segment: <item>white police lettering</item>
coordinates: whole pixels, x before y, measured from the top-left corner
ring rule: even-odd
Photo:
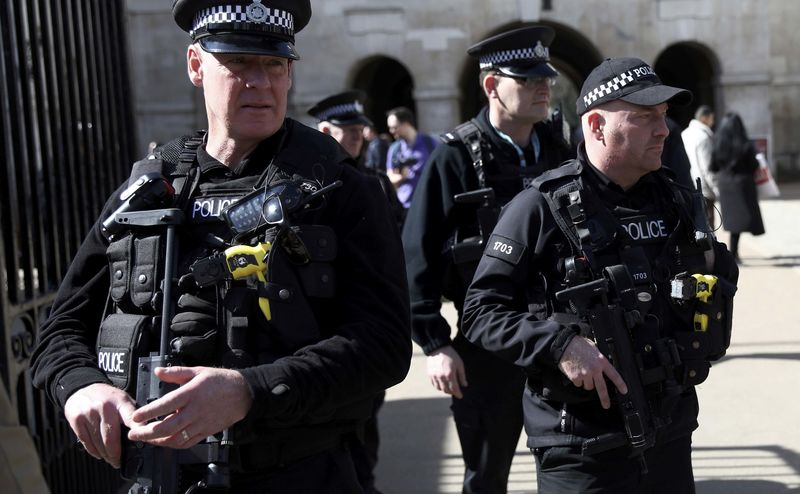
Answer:
[[[648,277],[646,272],[639,272],[637,273],[633,273],[632,276],[635,281],[646,281]]]
[[[667,237],[667,229],[663,220],[659,219],[660,220],[648,220],[632,221],[622,224],[623,227],[628,234],[634,241],[658,239]]]
[[[224,208],[236,202],[239,198],[222,197],[218,198],[201,198],[195,199],[192,210],[192,219],[205,218],[214,218],[219,216]]]
[[[651,75],[655,75],[655,74],[654,70],[649,66],[646,65],[639,67],[633,69],[633,71],[637,78],[638,78]]]
[[[102,351],[98,353],[98,363],[100,368],[105,372],[118,373],[124,373],[124,370],[126,358],[126,352],[120,352]]]
[[[493,250],[501,252],[509,255],[511,254],[513,250],[513,246],[502,242],[496,241],[495,241],[493,246]]]

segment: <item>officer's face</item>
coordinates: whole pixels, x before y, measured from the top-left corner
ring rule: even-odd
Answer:
[[[494,76],[494,87],[495,91],[489,94],[490,105],[494,103],[506,117],[521,123],[536,123],[544,120],[548,117],[551,92],[551,78],[541,78],[528,80],[509,77],[497,72]]]
[[[342,127],[331,125],[330,130],[330,135],[339,142],[352,157],[358,157],[362,148],[364,140],[363,135],[365,125],[355,124],[353,125],[347,125]]]
[[[656,106],[639,106],[619,100],[604,105],[603,115],[606,122],[603,131],[606,147],[610,156],[610,162],[619,167],[625,167],[628,172],[641,175],[660,168],[664,142],[669,132],[665,121],[668,105],[664,103]]]
[[[196,44],[189,47],[188,61],[190,78],[195,85],[203,88],[210,133],[244,142],[259,141],[272,135],[282,126],[287,110],[288,91],[291,86],[291,62],[284,58],[262,55],[218,54],[206,53]]]

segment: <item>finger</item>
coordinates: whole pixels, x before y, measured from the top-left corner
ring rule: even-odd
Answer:
[[[627,394],[628,390],[627,386],[624,380],[617,370],[613,366],[609,364],[607,368],[603,371],[605,375],[609,378],[621,394]]]
[[[461,366],[457,368],[456,373],[456,377],[459,385],[463,387],[467,387],[468,385],[465,368]]]
[[[107,422],[103,421],[100,425],[100,431],[101,439],[105,452],[104,459],[115,468],[119,469],[120,465],[121,448],[120,433],[119,426],[115,426],[114,422]]]
[[[188,427],[188,419],[182,413],[173,413],[162,419],[136,426],[129,431],[128,436],[132,441],[140,441],[151,442],[157,440],[163,440],[180,434],[180,431]]]
[[[602,373],[598,377],[594,378],[596,390],[602,406],[605,410],[610,408],[610,399],[608,394],[608,390],[604,379]]]
[[[117,409],[123,423],[129,428],[134,427],[138,425],[132,418],[132,417],[136,410],[135,406],[131,401],[126,401],[118,405]]]
[[[102,456],[99,451],[90,431],[91,425],[87,420],[81,423],[77,432],[78,439],[83,446],[84,450],[93,457],[97,459],[102,459]]]
[[[582,383],[585,390],[590,391],[594,389],[595,388],[594,379],[583,379]]]
[[[177,366],[173,366],[169,367],[158,367],[154,369],[156,375],[162,382],[172,383],[182,385],[186,383],[196,376],[197,372],[196,368]]]
[[[451,382],[450,390],[450,394],[451,394],[456,398],[460,399],[463,398],[463,395],[460,387],[457,381],[458,380],[455,380]]]

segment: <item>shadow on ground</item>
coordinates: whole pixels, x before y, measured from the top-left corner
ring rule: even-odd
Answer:
[[[378,414],[380,437],[379,463],[376,469],[376,485],[385,494],[437,494],[440,490],[440,485],[442,474],[451,452],[443,451],[445,437],[451,417],[448,398],[442,398],[412,399],[387,401]],[[462,460],[457,456],[458,464]]]

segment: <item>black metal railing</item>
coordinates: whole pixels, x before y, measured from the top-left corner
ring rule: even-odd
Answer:
[[[27,426],[37,448],[46,480],[54,493],[110,493],[120,485],[117,473],[79,451],[61,413],[32,387],[28,367],[38,330],[70,261],[110,193],[126,178],[133,157],[134,129],[128,82],[126,44],[124,28],[125,2],[121,0],[7,0],[0,3],[0,172],[0,224],[3,230],[0,245],[0,314],[3,324],[3,337],[0,341],[0,372],[3,384],[18,411],[21,424]]]

